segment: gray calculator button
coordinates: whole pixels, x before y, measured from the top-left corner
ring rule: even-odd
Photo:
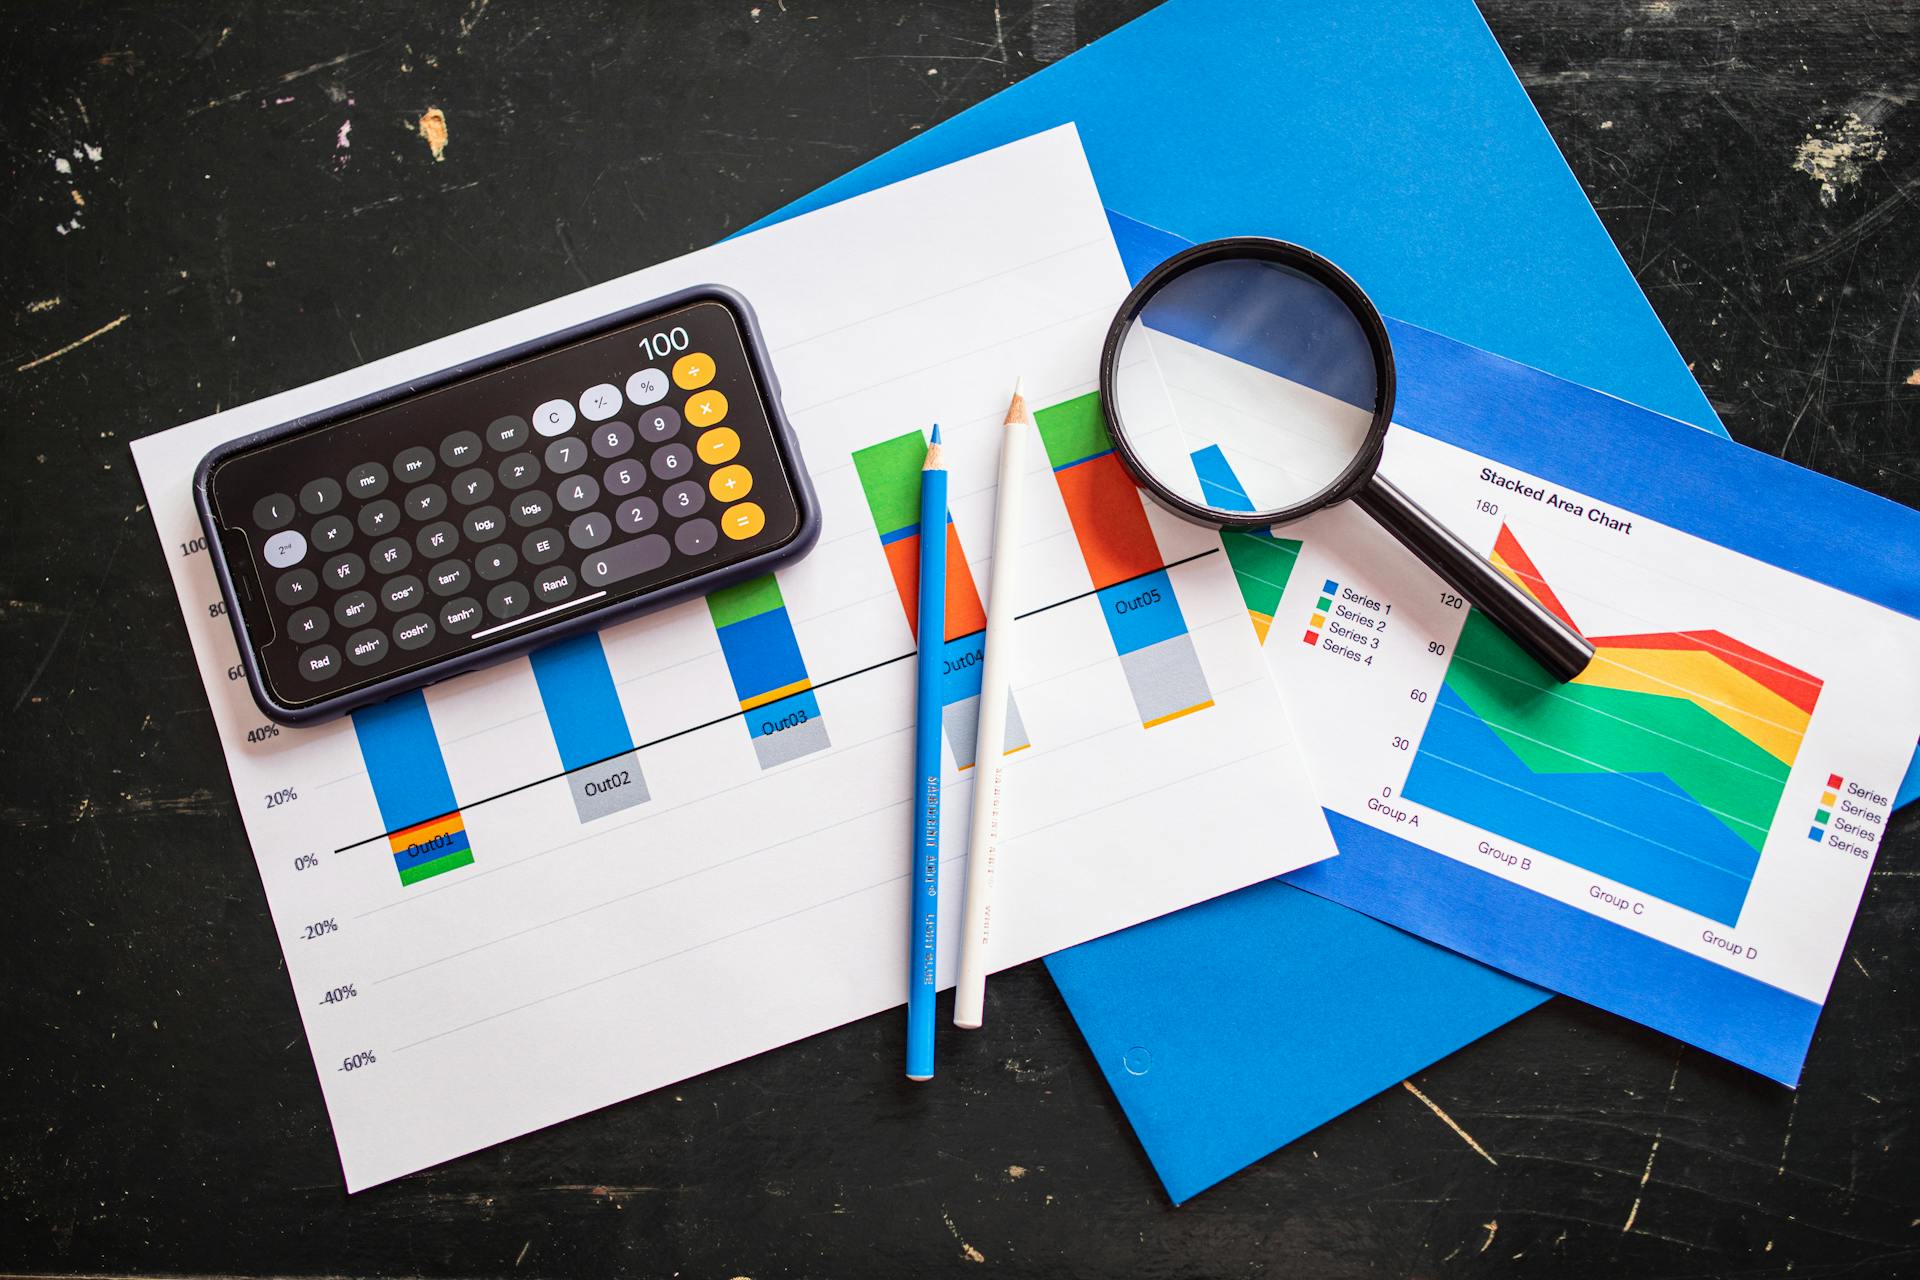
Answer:
[[[424,484],[410,491],[406,499],[407,514],[410,519],[421,521],[436,519],[445,511],[447,504],[447,494],[439,484]]]
[[[364,626],[376,616],[376,602],[371,594],[363,590],[350,591],[336,600],[333,610],[335,619],[343,626]]]
[[[585,550],[595,548],[606,542],[612,530],[612,524],[606,515],[596,512],[588,512],[575,518],[569,528],[569,539],[575,547]]]
[[[706,499],[706,490],[699,484],[692,481],[682,481],[667,488],[662,496],[661,505],[668,514],[676,518],[684,518],[698,513],[702,508]]]
[[[552,502],[542,493],[528,493],[515,498],[510,505],[511,518],[514,524],[525,527],[541,524],[552,512]]]
[[[658,368],[646,368],[632,375],[626,383],[627,398],[637,406],[651,405],[665,398],[671,387],[666,373]]]
[[[485,501],[493,493],[494,481],[491,473],[483,469],[475,468],[463,472],[451,481],[453,498],[462,505],[471,506]]]
[[[496,419],[487,429],[487,441],[495,451],[505,452],[518,449],[524,445],[530,434],[529,425],[525,419],[517,415],[510,415]]]
[[[516,453],[501,461],[496,469],[501,483],[508,491],[518,491],[536,482],[542,473],[539,461],[530,453]]]
[[[371,666],[387,656],[389,649],[389,642],[385,632],[369,629],[354,633],[345,643],[347,660],[357,666]]]
[[[553,604],[563,602],[574,594],[578,586],[578,577],[569,567],[556,565],[544,568],[534,575],[534,592],[544,603]]]
[[[395,644],[403,650],[415,650],[430,644],[437,634],[437,624],[431,615],[424,613],[414,613],[400,618],[393,626],[392,633]]]
[[[311,533],[311,544],[322,553],[330,553],[340,550],[350,542],[352,526],[343,515],[333,515],[324,518],[316,523]]]
[[[481,605],[470,597],[461,597],[441,605],[438,613],[439,623],[453,635],[465,635],[475,629],[482,619]]]
[[[506,518],[499,508],[490,505],[476,508],[467,513],[462,522],[462,530],[469,541],[485,543],[501,535],[506,530]]]
[[[285,494],[273,493],[259,499],[254,506],[253,515],[255,524],[263,530],[270,531],[285,527],[294,517],[296,509],[293,499]]]
[[[481,442],[478,436],[470,431],[460,431],[447,436],[440,445],[440,457],[449,467],[470,467],[481,457]]]
[[[650,470],[661,480],[671,482],[681,480],[691,473],[693,458],[691,450],[685,444],[669,444],[656,449],[650,457]]]
[[[314,599],[318,593],[318,581],[314,573],[307,569],[297,569],[280,577],[275,584],[275,594],[284,605],[293,606],[304,604]]]
[[[556,493],[556,501],[565,511],[576,512],[581,511],[591,506],[598,500],[600,492],[598,483],[590,476],[582,475],[562,483]]]
[[[305,536],[296,530],[287,529],[268,535],[263,545],[263,556],[269,565],[276,568],[286,568],[298,563],[305,554],[308,546]]]
[[[417,607],[424,598],[424,587],[418,578],[409,573],[391,578],[381,586],[379,594],[384,607],[391,612],[400,613]]]
[[[711,520],[701,517],[688,520],[679,526],[674,532],[674,544],[685,555],[698,555],[712,549],[718,539],[718,532]]]
[[[424,446],[414,446],[401,451],[394,459],[393,474],[403,484],[416,484],[428,478],[435,469],[434,453]]]
[[[302,652],[297,660],[297,665],[304,678],[313,683],[321,683],[337,675],[342,667],[340,654],[333,646],[323,644]]]
[[[328,476],[308,482],[300,491],[299,502],[302,509],[311,515],[322,515],[334,509],[340,502],[343,492],[341,484]]]
[[[327,560],[322,567],[322,579],[331,587],[337,590],[347,590],[357,586],[364,577],[364,565],[358,556],[350,552],[336,555]]]
[[[416,536],[415,543],[420,552],[431,559],[437,559],[451,553],[459,544],[459,533],[454,525],[446,521],[439,521],[422,528]]]
[[[603,482],[608,492],[616,496],[625,496],[635,492],[645,485],[647,478],[645,470],[637,460],[629,458],[610,463],[604,471]]]
[[[600,458],[615,458],[625,453],[633,444],[634,436],[633,429],[623,422],[613,421],[596,426],[591,433],[591,447]]]
[[[649,443],[659,444],[671,439],[677,432],[681,424],[681,418],[677,410],[665,405],[659,405],[640,413],[637,424],[640,437]]]
[[[517,616],[526,610],[530,602],[530,593],[524,585],[517,583],[500,583],[491,590],[487,598],[487,610],[496,619],[506,620]]]
[[[451,596],[465,589],[471,581],[472,575],[465,561],[453,559],[435,565],[427,571],[427,583],[433,594],[444,597]]]
[[[657,569],[666,564],[671,555],[667,539],[658,534],[650,534],[615,546],[605,548],[585,558],[581,575],[588,585],[597,588]]]
[[[518,566],[519,556],[512,546],[502,543],[485,549],[475,556],[474,570],[482,579],[495,582],[512,574]]]
[[[612,417],[624,405],[619,389],[611,384],[602,383],[589,388],[580,394],[578,402],[581,414],[592,422],[602,422]]]
[[[393,536],[376,543],[369,552],[369,561],[375,571],[383,574],[393,574],[402,571],[410,564],[413,554],[412,546],[403,537]]]
[[[541,436],[550,437],[563,434],[573,426],[576,416],[573,404],[565,399],[556,399],[542,403],[532,413],[532,425]]]
[[[357,525],[363,533],[371,537],[379,537],[393,532],[399,528],[401,523],[401,513],[396,503],[389,499],[382,498],[368,503],[360,509],[357,518]]]
[[[658,519],[660,509],[650,497],[641,496],[632,499],[622,504],[615,515],[620,530],[629,533],[641,533],[652,527]]]
[[[565,551],[565,544],[562,535],[555,529],[541,529],[529,533],[522,542],[521,551],[526,560],[533,565],[542,566],[551,563]]]
[[[549,444],[544,454],[547,467],[556,474],[568,474],[581,468],[588,458],[588,450],[583,442],[569,437],[556,440]]]
[[[308,606],[297,610],[289,616],[287,624],[289,635],[298,644],[311,644],[325,637],[331,625],[331,621],[325,610],[315,606]]]
[[[365,500],[377,497],[385,490],[388,480],[388,471],[378,462],[365,462],[348,472],[345,486],[348,493],[358,500]]]

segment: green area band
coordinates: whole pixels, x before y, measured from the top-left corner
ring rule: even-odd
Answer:
[[[1494,624],[1476,610],[1469,613],[1444,680],[1529,768],[1540,773],[1664,774],[1755,850],[1761,849],[1785,788],[1790,767],[1687,698],[1554,681]]]

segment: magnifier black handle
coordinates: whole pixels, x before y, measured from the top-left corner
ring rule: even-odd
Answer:
[[[1354,496],[1355,503],[1494,622],[1553,677],[1564,683],[1584,671],[1596,652],[1591,643],[1501,573],[1384,476],[1376,472]]]

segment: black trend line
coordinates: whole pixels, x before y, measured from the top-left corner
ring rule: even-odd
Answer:
[[[606,763],[745,716],[749,713],[742,709],[661,736],[575,767],[535,779],[473,801],[460,804],[454,809],[423,819],[398,830],[409,830],[519,793]],[[1220,553],[1221,548],[1215,546],[1103,587],[1094,588],[1015,615],[1017,622],[1096,595],[1101,592]],[[822,689],[914,657],[916,649],[808,685],[810,691]],[[399,831],[385,831],[336,848],[333,853],[341,854],[395,835]]]

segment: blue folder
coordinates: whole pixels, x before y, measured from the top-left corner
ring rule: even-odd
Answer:
[[[1294,240],[1329,256],[1355,277],[1385,313],[1725,434],[1470,0],[1173,0],[1070,56],[766,217],[756,227],[820,207],[1064,123],[1076,123],[1106,206],[1190,240],[1253,232]]]
[[[1387,313],[1725,434],[1473,6],[1466,0],[1329,0],[1311,5],[1260,0],[1176,0],[762,220],[773,223],[1068,121],[1076,122],[1106,204],[1191,239],[1260,232],[1306,243],[1347,268]],[[1172,1197],[1180,1201],[1544,1001],[1547,993],[1343,908],[1274,881],[1049,957],[1049,968]]]

